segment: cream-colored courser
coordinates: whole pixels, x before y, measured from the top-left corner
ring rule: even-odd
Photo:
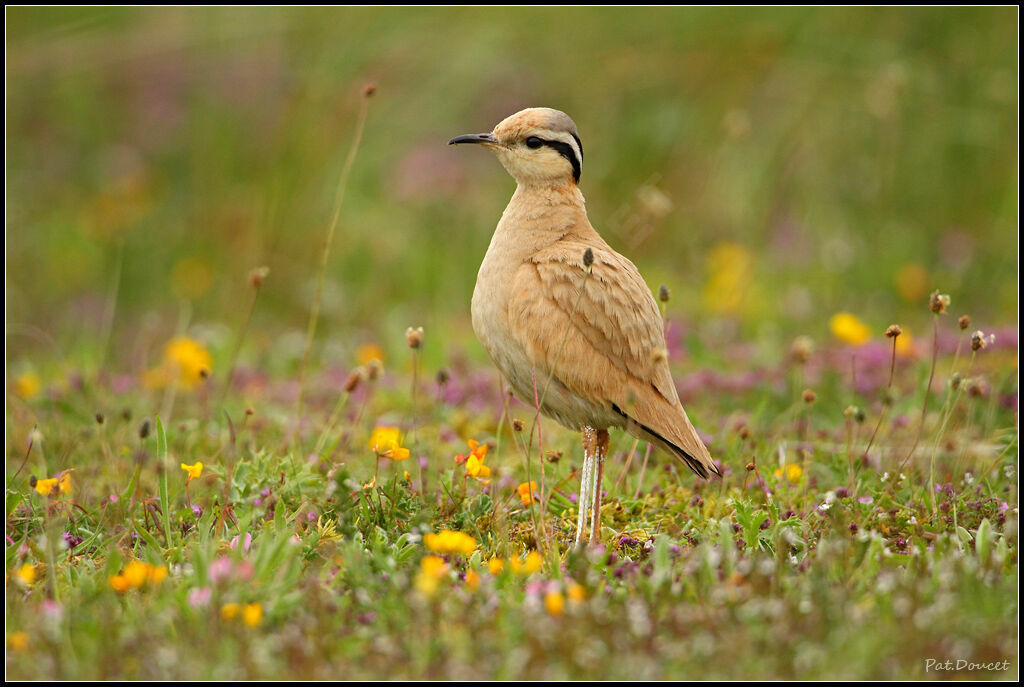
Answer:
[[[681,405],[668,367],[662,317],[654,298],[633,263],[610,248],[590,224],[578,185],[582,166],[582,147],[575,124],[567,114],[550,108],[529,108],[506,118],[489,133],[455,137],[449,144],[474,143],[492,150],[518,185],[498,224],[479,271],[472,301],[472,321],[475,333],[517,396],[532,407],[542,394],[541,412],[569,428],[583,432],[584,458],[576,541],[579,545],[589,519],[591,544],[599,541],[601,484],[610,427],[622,428],[678,457],[703,479],[718,471]]]

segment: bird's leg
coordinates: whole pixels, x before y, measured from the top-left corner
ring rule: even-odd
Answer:
[[[594,455],[594,483],[591,500],[593,509],[590,540],[591,545],[600,543],[600,515],[602,492],[602,483],[605,459],[609,444],[609,435],[607,430],[602,429],[596,431]]]
[[[591,501],[590,496],[590,485],[592,481],[593,465],[593,457],[595,448],[594,431],[588,427],[584,427],[582,441],[584,452],[584,456],[579,493],[577,501],[578,514],[577,529],[575,544],[578,548],[583,541],[584,530],[588,522],[588,512]]]

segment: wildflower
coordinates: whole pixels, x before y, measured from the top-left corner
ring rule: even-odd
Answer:
[[[498,575],[503,571],[504,567],[504,563],[503,559],[495,557],[489,560],[487,565],[489,572],[493,575]]]
[[[789,482],[795,483],[802,477],[802,469],[800,465],[796,464],[789,464],[775,470],[774,475],[777,479],[781,479],[784,475]]]
[[[854,315],[848,312],[840,312],[833,315],[829,321],[829,327],[832,334],[842,342],[853,345],[861,345],[869,341],[871,337],[869,328],[858,318]]]
[[[542,567],[542,557],[534,550],[529,553],[523,561],[516,558],[510,558],[509,562],[512,572],[520,575],[527,576],[540,571]]]
[[[570,601],[578,603],[584,601],[586,594],[584,587],[578,583],[572,582],[567,589],[567,594]]]
[[[19,397],[25,400],[29,400],[38,395],[41,389],[41,382],[38,376],[34,373],[30,372],[26,372],[14,379],[13,388],[14,393]]]
[[[517,490],[523,505],[530,505],[531,501],[539,500],[536,493],[537,485],[536,481],[531,481],[518,484]]]
[[[188,473],[187,481],[191,481],[193,479],[198,479],[201,475],[204,467],[202,462],[198,461],[195,464],[191,465],[184,463],[179,464],[181,469]]]
[[[357,362],[361,365],[368,366],[371,362],[375,360],[379,363],[383,363],[385,359],[384,353],[379,345],[372,343],[365,343],[358,347],[356,354]]]
[[[159,586],[169,574],[166,566],[157,566],[137,560],[133,560],[124,567],[121,573],[111,576],[108,581],[110,585],[115,591],[122,593],[134,588],[141,588],[145,586]]]
[[[436,591],[442,579],[448,575],[449,567],[440,556],[425,556],[421,562],[421,570],[417,575],[414,582],[417,589],[422,593],[428,596],[433,595]]]
[[[958,320],[958,325],[961,330],[966,330],[970,326],[971,320],[968,315],[962,315]]]
[[[14,577],[23,587],[31,587],[36,580],[36,568],[33,564],[25,563],[20,567],[13,571]]]
[[[548,592],[544,597],[545,608],[550,615],[559,616],[563,614],[565,602],[564,596],[558,592]]]
[[[72,485],[70,471],[64,471],[56,477],[47,479],[35,480],[33,487],[39,494],[55,496],[61,494],[70,494],[72,490]]]
[[[517,432],[521,432],[524,428],[524,423],[520,418],[515,418],[512,422],[513,429]]]
[[[901,335],[903,331],[900,326],[896,324],[891,324],[886,330],[884,335],[888,338],[895,338]]]
[[[950,297],[946,294],[942,294],[937,290],[930,295],[929,302],[930,310],[935,314],[942,314],[946,312],[946,310],[950,303]]]
[[[399,431],[398,427],[383,426],[374,428],[369,443],[370,448],[379,456],[389,458],[396,461],[404,460],[409,458],[410,453],[409,449],[401,447],[399,441]]]
[[[212,589],[209,587],[198,587],[190,590],[187,597],[188,605],[196,609],[202,608],[208,605],[212,598]]]
[[[450,530],[443,530],[439,534],[431,533],[424,535],[424,543],[428,549],[436,553],[457,553],[466,556],[472,555],[476,548],[476,539],[464,533]]]
[[[802,393],[802,397],[803,401],[807,404],[811,404],[815,402],[817,397],[815,392],[810,389],[805,389]]]
[[[28,647],[29,637],[27,633],[23,631],[18,631],[7,634],[7,645],[14,651],[25,651]]]
[[[594,261],[594,257],[592,249],[588,247],[583,254],[583,263],[585,267],[591,267]]]
[[[658,297],[659,301],[663,302],[668,302],[670,298],[671,294],[670,289],[664,284],[660,284],[658,292]]]
[[[866,414],[864,410],[858,406],[850,405],[844,411],[844,416],[849,420],[854,420],[858,423],[863,423],[866,418]]]
[[[353,393],[358,387],[362,380],[363,373],[361,369],[357,369],[350,373],[346,380],[343,389],[349,394]]]
[[[466,574],[465,582],[468,589],[475,590],[479,588],[481,581],[480,575],[475,570],[471,569]]]
[[[184,336],[174,338],[165,346],[163,360],[160,366],[146,372],[142,383],[149,388],[161,388],[172,384],[186,390],[191,390],[203,382],[210,374],[212,367],[212,359],[208,351],[196,340]]]
[[[470,439],[468,442],[471,452],[467,458],[459,454],[454,461],[458,464],[465,462],[467,474],[481,482],[483,485],[489,484],[491,472],[490,467],[485,464],[485,460],[488,449],[488,445]]]
[[[406,331],[406,339],[408,347],[412,349],[419,349],[422,347],[424,332],[423,327],[414,328],[410,327]]]
[[[37,492],[42,495],[51,495],[56,493],[58,480],[57,478],[44,479],[36,480],[34,487]]]
[[[263,613],[263,609],[261,603],[250,603],[245,605],[242,611],[242,618],[244,623],[250,627],[255,627],[261,623]]]
[[[234,602],[228,602],[221,606],[220,613],[222,619],[226,621],[230,621],[237,617],[241,610],[241,604]]]

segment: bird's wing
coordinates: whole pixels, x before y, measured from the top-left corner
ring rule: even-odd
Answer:
[[[706,449],[683,410],[667,362],[662,318],[655,300],[633,263],[603,243],[563,240],[525,260],[513,278],[509,308],[509,326],[541,375],[552,375],[574,393],[587,400],[608,406],[624,417],[630,430],[644,438],[652,440],[684,459],[702,477],[715,467]],[[584,265],[584,252],[589,248],[593,254],[592,267]]]

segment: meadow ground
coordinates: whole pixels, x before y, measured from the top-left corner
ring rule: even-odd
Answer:
[[[6,667],[8,679],[1016,679],[1018,671],[1018,385],[1015,9],[793,10],[354,9],[264,10],[8,9],[6,524]],[[582,182],[593,224],[661,291],[670,363],[683,401],[724,474],[711,482],[616,432],[606,472],[600,548],[572,548],[582,450],[577,437],[506,394],[467,325],[473,277],[512,184],[494,160],[445,149],[449,137],[487,128],[521,106],[560,106],[577,119],[588,155]],[[346,193],[328,256],[323,252],[342,177]]]

